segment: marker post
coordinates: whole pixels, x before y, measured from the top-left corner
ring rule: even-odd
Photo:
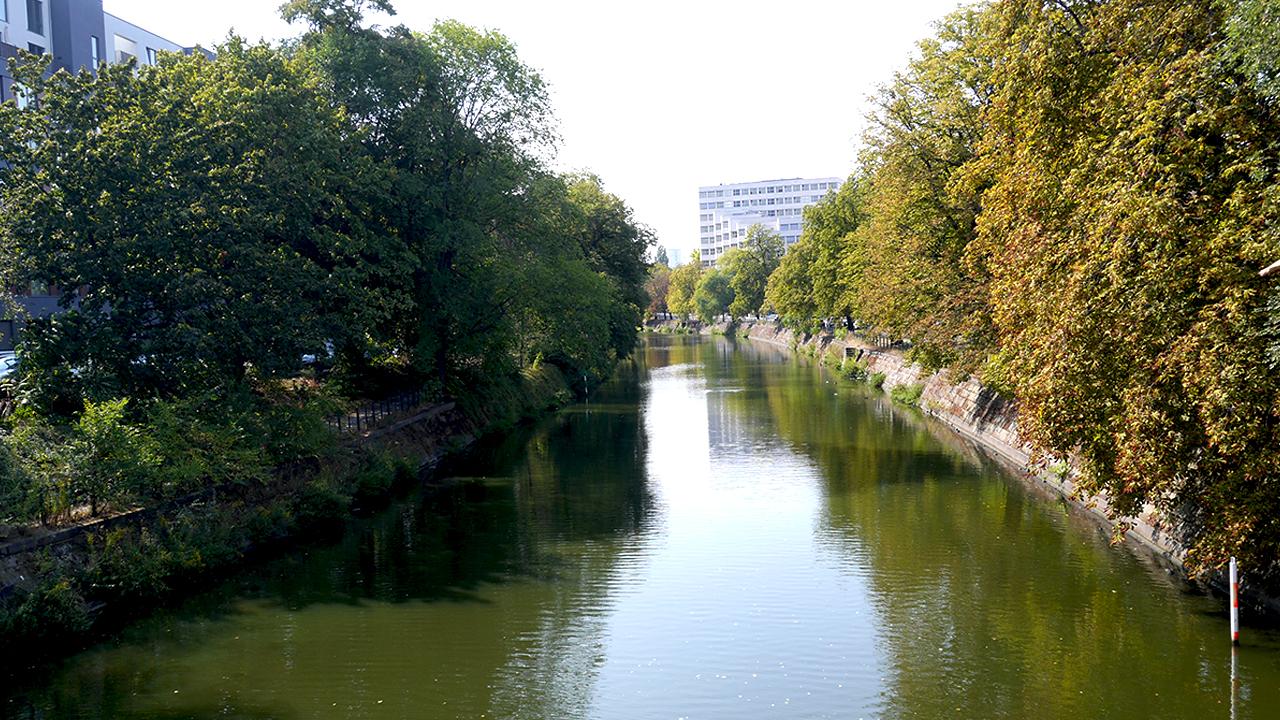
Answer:
[[[1229,564],[1230,604],[1230,626],[1232,643],[1235,647],[1239,645],[1239,593],[1238,570],[1236,558],[1232,557]]]

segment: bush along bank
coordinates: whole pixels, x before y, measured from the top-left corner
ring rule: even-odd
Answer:
[[[275,469],[270,480],[249,484],[231,483],[163,506],[132,512],[111,521],[63,530],[56,542],[10,554],[0,545],[0,605],[0,640],[6,649],[0,664],[14,667],[47,659],[77,649],[106,631],[166,603],[200,589],[252,559],[305,542],[320,541],[340,533],[349,518],[382,508],[399,492],[427,477],[424,473],[449,453],[462,451],[483,434],[504,431],[573,400],[573,392],[560,369],[547,364],[492,384],[462,402],[427,405],[349,442],[334,445],[330,453]]]
[[[836,375],[886,393],[897,403],[919,409],[1012,467],[1021,469],[1024,481],[1047,489],[1088,513],[1111,530],[1116,543],[1125,539],[1135,542],[1189,582],[1200,584],[1217,591],[1226,591],[1225,578],[1216,573],[1191,573],[1185,564],[1187,520],[1168,516],[1150,504],[1136,515],[1116,518],[1104,494],[1084,493],[1078,483],[1078,469],[1070,462],[1042,460],[1019,432],[1017,405],[971,376],[959,376],[947,370],[929,370],[911,360],[908,354],[898,349],[877,347],[877,342],[851,334],[794,331],[779,324],[746,321],[733,328],[722,324],[703,328],[704,335],[729,334],[787,348],[799,356],[814,359]],[[1280,589],[1260,580],[1241,587],[1243,601],[1270,615],[1280,613]]]

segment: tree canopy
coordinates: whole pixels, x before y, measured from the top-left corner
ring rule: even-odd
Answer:
[[[64,313],[27,320],[20,342],[19,413],[0,427],[0,496],[119,502],[198,488],[201,483],[267,477],[272,463],[291,461],[332,439],[317,415],[334,395],[374,397],[390,388],[426,390],[429,397],[467,398],[545,361],[588,383],[603,380],[633,348],[644,307],[653,234],[595,175],[558,175],[547,168],[558,138],[546,84],[506,37],[448,20],[425,32],[367,26],[365,12],[392,12],[387,0],[290,0],[281,13],[304,28],[301,38],[276,46],[230,38],[213,56],[164,54],[153,67],[111,63],[93,71],[49,73],[46,61],[28,55],[14,67],[17,86],[32,103],[0,103],[0,286],[7,290],[43,284],[58,289]],[[140,449],[132,468],[98,446],[115,441]],[[67,470],[81,457],[97,458],[103,473]]]
[[[1116,518],[1134,517],[1153,505],[1185,533],[1192,568],[1213,568],[1235,553],[1261,572],[1280,573],[1280,477],[1270,456],[1280,442],[1280,395],[1272,381],[1280,333],[1280,296],[1257,272],[1280,257],[1276,223],[1278,168],[1274,3],[1267,1],[1001,0],[966,8],[950,16],[879,95],[856,172],[840,191],[808,210],[803,237],[769,280],[768,299],[787,321],[802,326],[829,317],[911,341],[914,360],[972,373],[1018,401],[1021,434],[1045,457],[1079,460],[1083,491],[1104,494]]]

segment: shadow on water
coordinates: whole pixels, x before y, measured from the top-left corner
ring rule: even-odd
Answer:
[[[503,601],[499,586],[519,586],[528,606],[501,610],[507,616],[493,628],[471,628],[454,639],[482,668],[477,681],[501,672],[506,657],[519,654],[519,639],[537,631],[544,620],[546,602],[589,602],[585,596],[554,599],[554,586],[563,576],[607,577],[615,554],[625,550],[627,539],[644,531],[654,502],[645,482],[646,443],[638,409],[643,400],[643,362],[629,362],[592,398],[594,406],[575,406],[535,424],[481,439],[470,451],[451,460],[435,474],[439,481],[417,490],[374,517],[354,520],[335,543],[301,548],[297,552],[247,567],[212,590],[127,627],[102,644],[62,663],[4,683],[0,690],[0,716],[17,718],[112,717],[178,718],[205,717],[283,718],[307,716],[291,704],[237,691],[234,678],[247,667],[284,664],[292,675],[302,661],[292,657],[339,621],[353,624],[316,647],[323,652],[340,654],[381,634],[387,646],[396,642],[396,621],[382,622],[383,607],[404,607],[423,628],[403,627],[409,636],[434,624],[438,614],[476,623],[473,610]],[[159,689],[165,684],[191,683],[186,665],[204,662],[204,671],[223,674],[221,687]],[[305,637],[273,639],[298,618],[313,618]],[[411,646],[392,662],[411,668],[425,649]],[[226,637],[250,639],[258,644],[242,651],[226,645]],[[342,717],[341,698],[324,704]],[[589,562],[579,558],[583,544],[593,549]],[[489,636],[488,650],[468,646]],[[193,649],[210,657],[193,661]],[[356,623],[379,623],[361,630]]]

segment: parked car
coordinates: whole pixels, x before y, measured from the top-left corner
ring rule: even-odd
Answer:
[[[19,360],[15,353],[10,352],[6,353],[0,353],[0,382],[17,371],[19,364]]]
[[[335,351],[332,341],[325,341],[324,355],[308,354],[303,355],[301,359],[304,365],[314,365],[322,360],[327,361],[333,359]]]

